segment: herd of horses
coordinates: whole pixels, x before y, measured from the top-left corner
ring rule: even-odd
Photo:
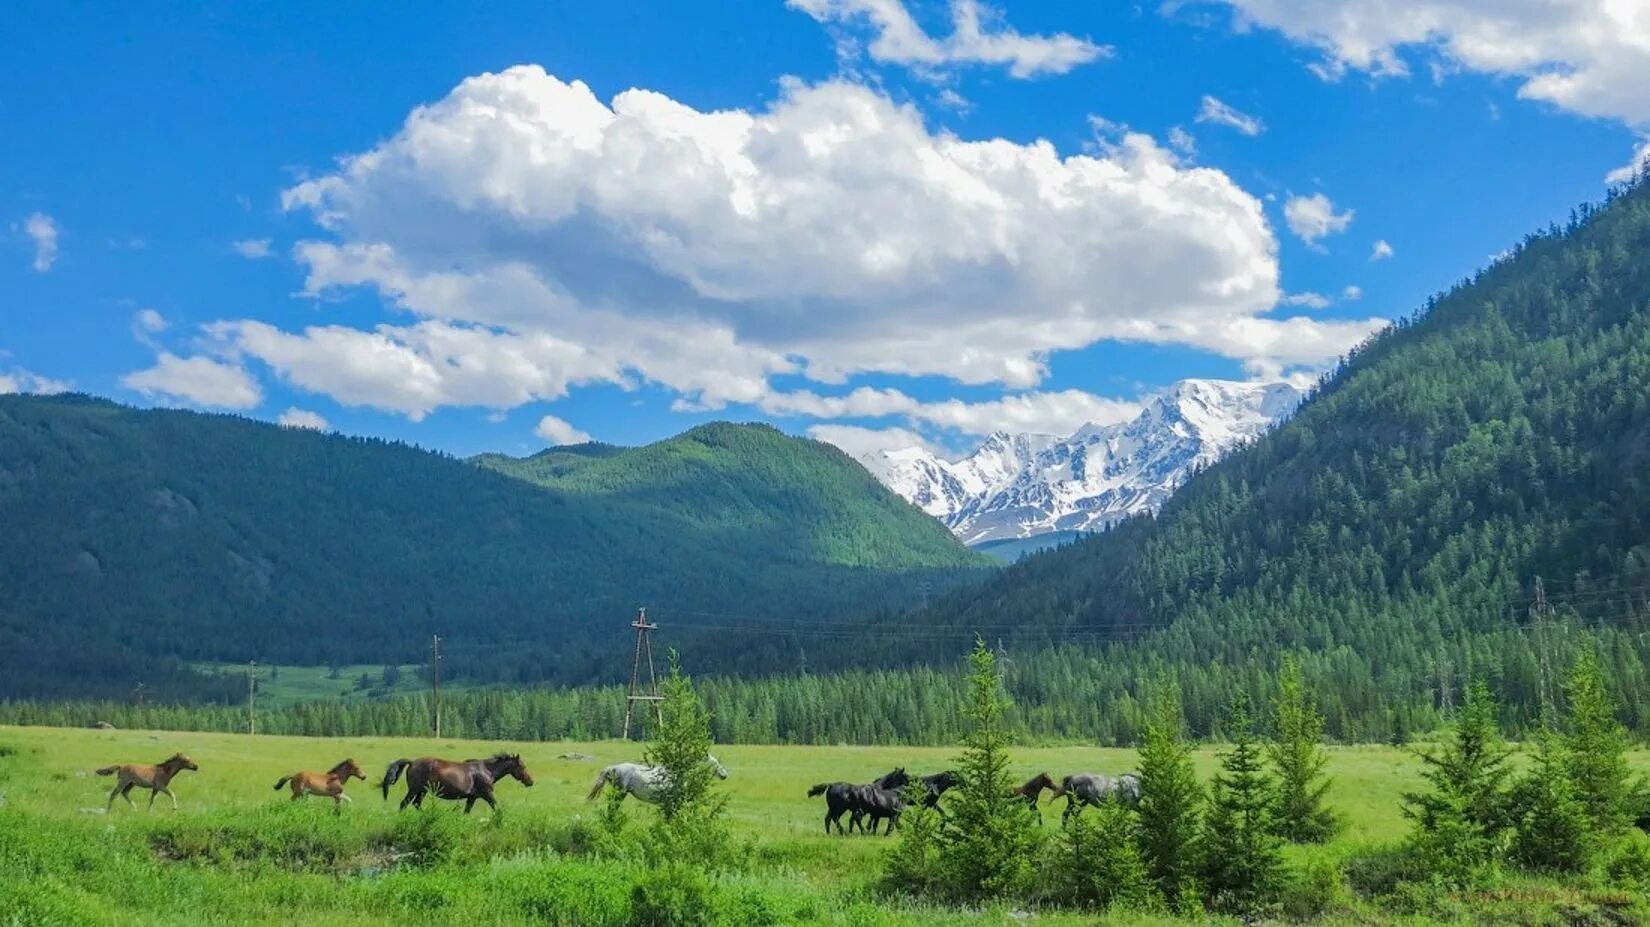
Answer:
[[[510,777],[530,788],[535,782],[519,754],[499,753],[487,758],[455,761],[434,757],[392,760],[379,785],[386,801],[392,786],[405,777],[407,791],[398,808],[421,807],[426,796],[465,803],[465,814],[480,800],[496,811],[495,784]],[[105,810],[110,811],[117,797],[136,807],[129,793],[136,787],[150,790],[149,810],[158,795],[167,794],[176,810],[179,803],[169,784],[182,771],[199,771],[199,764],[180,752],[158,764],[118,764],[96,769],[96,774],[117,776]],[[366,781],[366,774],[351,757],[324,772],[300,771],[280,777],[274,785],[275,792],[290,787],[293,802],[312,795],[332,798],[335,813],[352,801],[344,790],[351,778]],[[661,767],[621,762],[602,769],[587,797],[594,800],[609,784],[623,796],[632,795],[645,802],[653,802],[667,775]],[[713,755],[707,755],[705,762],[717,778],[726,779],[729,773]]]
[[[897,825],[912,789],[913,780],[901,766],[867,784],[858,785],[846,782],[820,783],[809,789],[808,798],[825,796],[826,806],[824,825],[825,833],[830,834],[833,827],[840,836],[855,832],[876,834],[879,825],[886,821],[884,835],[890,834]],[[1134,773],[1116,776],[1094,773],[1082,773],[1065,776],[1057,784],[1046,771],[1010,791],[1010,797],[1022,799],[1041,821],[1040,800],[1044,790],[1051,792],[1050,803],[1064,796],[1068,801],[1061,820],[1068,819],[1085,806],[1098,806],[1113,799],[1134,806],[1140,799],[1140,780]],[[961,781],[955,770],[917,777],[914,793],[921,805],[945,815],[940,800],[943,794]],[[846,814],[850,819],[845,831],[840,819]]]
[[[961,781],[956,771],[945,771],[912,779],[902,766],[866,784],[838,782],[816,784],[807,792],[809,798],[825,796],[825,833],[876,833],[885,821],[884,834],[890,834],[897,826],[909,795],[943,815],[942,796]],[[426,797],[465,802],[465,814],[480,800],[496,811],[495,784],[510,777],[531,788],[535,782],[519,754],[499,753],[487,758],[455,761],[434,757],[392,760],[378,786],[387,801],[391,787],[404,778],[407,790],[398,808],[421,807]],[[1057,782],[1044,771],[1011,791],[1041,818],[1039,803],[1045,790],[1051,793],[1049,800],[1067,799],[1063,820],[1084,807],[1115,800],[1134,805],[1140,799],[1140,780],[1133,774],[1114,776],[1092,773],[1070,774]],[[158,764],[123,764],[96,769],[97,774],[117,776],[105,810],[111,810],[117,797],[136,807],[129,793],[136,787],[150,790],[149,809],[161,793],[179,806],[170,784],[181,771],[199,771],[199,764],[180,752]],[[344,789],[351,779],[367,780],[366,774],[353,759],[346,759],[324,772],[300,771],[279,777],[274,786],[276,792],[289,787],[293,802],[312,795],[333,799],[335,814],[350,800]],[[601,769],[586,797],[592,801],[608,788],[651,804],[669,778],[662,767],[620,762]],[[715,777],[726,780],[729,771],[709,753],[704,761]],[[844,815],[850,816],[846,831],[840,821]]]

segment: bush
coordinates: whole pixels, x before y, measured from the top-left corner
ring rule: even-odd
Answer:
[[[435,807],[397,816],[390,835],[393,852],[403,855],[406,863],[423,868],[430,868],[448,863],[457,857],[465,841],[465,830],[458,815]]]
[[[1642,836],[1633,836],[1622,841],[1605,862],[1604,870],[1613,886],[1635,889],[1644,893],[1650,893],[1650,839]]]
[[[702,869],[679,863],[646,869],[634,885],[631,894],[631,923],[640,927],[698,927],[716,922],[716,906],[711,887]]]
[[[1055,899],[1061,902],[1102,909],[1149,910],[1162,907],[1162,903],[1138,849],[1138,819],[1133,811],[1111,800],[1091,813],[1073,815],[1065,821],[1058,841],[1055,871],[1059,887]]]
[[[1316,920],[1326,912],[1347,905],[1350,895],[1348,874],[1334,858],[1322,854],[1307,859],[1300,869],[1289,874],[1284,883],[1279,902],[1284,915],[1290,919],[1299,921]]]

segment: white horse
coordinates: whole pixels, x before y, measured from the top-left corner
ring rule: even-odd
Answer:
[[[1108,800],[1115,799],[1127,805],[1133,806],[1139,803],[1141,794],[1139,777],[1131,772],[1115,777],[1103,774],[1081,773],[1065,777],[1051,795],[1050,802],[1064,796],[1068,803],[1063,816],[1063,821],[1086,805],[1098,806]]]
[[[602,792],[604,787],[610,783],[621,792],[621,801],[624,795],[632,795],[645,802],[654,803],[657,792],[666,781],[667,771],[662,767],[629,763],[619,763],[607,767],[600,772],[587,796],[587,800],[593,800]],[[718,779],[726,779],[729,771],[712,755],[707,754],[705,762],[711,766],[714,774]]]

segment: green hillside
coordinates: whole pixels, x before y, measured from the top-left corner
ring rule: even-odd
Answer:
[[[971,577],[987,563],[881,487],[837,449],[760,426],[711,425],[648,448],[561,450],[517,463],[489,457],[486,468],[399,444],[282,428],[237,417],[168,410],[138,410],[83,396],[0,396],[0,695],[125,694],[140,680],[153,690],[204,690],[179,661],[243,661],[310,665],[418,663],[431,633],[443,634],[448,672],[485,681],[588,681],[614,678],[628,657],[625,622],[639,604],[669,610],[840,617],[898,610],[916,600],[922,582],[947,586]]]
[[[996,629],[1025,644],[1116,642],[1101,657],[1049,660],[1042,665],[1043,687],[1073,701],[1129,708],[1126,697],[1140,679],[1167,668],[1186,678],[1194,712],[1205,723],[1235,690],[1259,690],[1259,671],[1286,649],[1306,649],[1332,703],[1331,724],[1350,736],[1383,736],[1458,694],[1463,675],[1487,676],[1524,720],[1539,702],[1543,649],[1562,667],[1585,630],[1596,631],[1621,690],[1633,693],[1631,711],[1650,711],[1645,661],[1650,654],[1650,214],[1650,187],[1639,186],[1523,242],[1504,258],[1363,346],[1286,425],[1195,477],[1153,518],[1134,519],[1101,536],[1021,560],[990,583],[956,593],[910,623]],[[1539,576],[1554,608],[1550,632],[1532,627],[1529,606]]]

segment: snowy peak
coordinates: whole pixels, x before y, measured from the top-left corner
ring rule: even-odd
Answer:
[[[1304,395],[1289,383],[1257,383],[1188,379],[1148,398],[1136,419],[1115,425],[1086,425],[1066,438],[1039,434],[993,433],[972,455],[950,462],[922,448],[875,452],[862,458],[862,464],[895,492],[943,521],[968,544],[1033,536],[1058,531],[1094,531],[1133,514],[1155,510],[1194,472],[1292,414]]]

